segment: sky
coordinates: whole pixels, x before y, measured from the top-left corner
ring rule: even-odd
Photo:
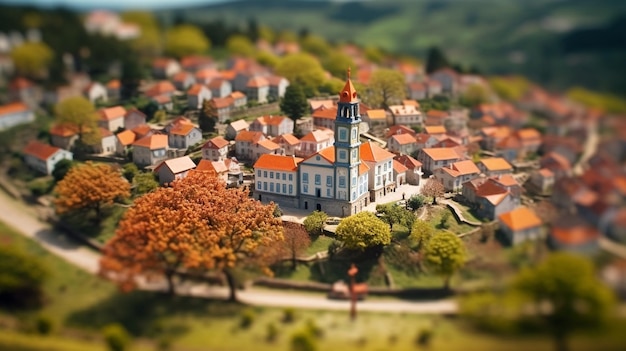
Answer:
[[[98,8],[119,9],[140,8],[144,9],[148,8],[152,9],[156,8],[173,7],[182,7],[190,5],[205,4],[224,2],[232,0],[104,0],[18,0],[0,0],[0,3],[5,4],[27,5],[27,4],[45,7],[55,7],[61,5],[79,9]]]

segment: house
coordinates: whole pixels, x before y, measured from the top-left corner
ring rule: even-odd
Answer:
[[[188,72],[197,72],[203,69],[210,68],[215,68],[216,65],[212,58],[207,56],[190,55],[180,58],[180,64],[182,69]]]
[[[296,156],[303,157],[305,158],[333,145],[335,141],[334,136],[331,130],[327,129],[317,129],[300,138],[300,147],[299,151]]]
[[[522,145],[523,150],[527,154],[532,153],[536,153],[541,145],[542,141],[541,133],[537,130],[533,128],[524,128],[514,132],[519,139]]]
[[[401,163],[394,159],[393,162],[393,180],[397,185],[401,185],[407,183],[406,179],[408,168]]]
[[[143,124],[131,129],[132,132],[136,135],[136,139],[140,139],[146,136],[154,134],[154,130],[147,124]]]
[[[57,124],[50,128],[51,141],[51,145],[62,148],[66,150],[70,150],[73,146],[75,142],[79,137],[78,128],[72,125],[64,124]]]
[[[164,80],[166,81],[160,81],[151,86],[148,90],[145,91],[145,95],[153,99],[154,99],[160,96],[164,96],[171,97],[176,91],[175,87],[170,81]]]
[[[321,107],[325,107],[323,108],[328,109],[335,107],[335,101],[331,99],[308,99],[309,107],[311,112],[315,111],[316,110]]]
[[[442,92],[452,95],[456,95],[458,91],[458,74],[453,70],[449,68],[443,68],[429,75],[429,79],[436,81],[440,83],[442,88]]]
[[[228,96],[229,97],[222,98],[214,97],[209,100],[212,108],[216,111],[219,124],[220,123],[224,123],[231,118],[230,117],[231,112],[234,107],[234,102],[232,97]]]
[[[498,215],[498,220],[501,230],[512,245],[516,245],[526,241],[533,241],[542,238],[542,221],[533,211],[526,207],[521,206],[509,212]]]
[[[192,124],[180,123],[175,125],[168,131],[169,137],[168,139],[170,148],[187,149],[192,146],[198,143],[202,140],[202,131],[197,127]]]
[[[445,127],[442,125],[436,125],[432,126],[425,126],[424,129],[424,133],[432,136],[439,137],[445,136],[447,132]]]
[[[98,111],[99,118],[98,122],[98,126],[109,131],[114,132],[125,127],[125,118],[127,111],[123,106],[113,106],[115,107],[103,108]]]
[[[387,146],[388,150],[394,153],[399,154],[404,154],[411,155],[418,150],[416,140],[414,136],[410,134],[395,134],[387,139]]]
[[[445,191],[450,192],[457,192],[461,190],[464,183],[478,177],[481,172],[471,159],[453,163],[446,167],[437,168],[433,173],[434,177],[443,184]]]
[[[169,58],[158,58],[153,61],[152,68],[152,73],[155,78],[160,79],[165,79],[173,76],[181,71],[181,67],[179,63],[175,59]]]
[[[152,134],[137,140],[133,143],[133,154],[132,152],[133,161],[137,166],[144,167],[153,165],[167,158],[168,135]]]
[[[253,166],[255,171],[255,180],[254,193],[259,201],[273,201],[281,206],[298,208],[298,202],[297,196],[298,192],[298,164],[304,160],[293,156],[286,156],[265,154],[260,156]]]
[[[289,85],[289,81],[285,78],[280,76],[273,75],[266,78],[268,82],[269,86],[268,99],[275,101],[279,101],[279,99],[283,98],[286,91],[286,89]]]
[[[217,136],[207,141],[202,147],[202,159],[207,160],[214,161],[218,161],[226,159],[228,155],[229,147],[229,141],[220,136]]]
[[[408,155],[401,155],[394,157],[395,161],[407,168],[406,175],[406,183],[413,185],[419,185],[421,178],[423,174],[422,169],[422,163],[412,157]]]
[[[216,176],[220,180],[228,185],[233,184],[239,185],[243,180],[243,173],[241,172],[239,163],[236,158],[227,159],[229,158],[217,161],[212,161],[204,159],[201,159],[194,171],[207,172]],[[232,182],[231,178],[236,178]]]
[[[239,120],[237,120],[232,122],[226,127],[225,134],[225,138],[228,140],[234,140],[238,134],[242,131],[248,131],[249,129],[249,124],[243,119]]]
[[[443,90],[442,84],[439,81],[435,80],[428,80],[427,82],[426,80],[427,94],[428,98],[431,98],[437,95],[438,95],[442,94]]]
[[[499,215],[513,210],[519,206],[520,198],[516,196],[496,181],[492,179],[477,178],[472,181],[467,182],[463,184],[463,196],[474,205],[479,216],[492,220],[496,219]]]
[[[365,162],[369,169],[368,179],[369,179],[368,187],[370,194],[370,200],[374,202],[376,201],[389,192],[394,190],[396,186],[393,175],[393,158],[395,155],[372,142],[368,141],[360,145],[360,155],[361,161]]]
[[[229,97],[232,99],[233,103],[233,108],[237,109],[241,109],[246,107],[247,105],[247,96],[241,92],[239,91],[234,91],[230,93]]]
[[[267,136],[271,136],[275,137],[284,134],[288,134],[293,133],[294,128],[294,124],[293,120],[285,116],[278,116],[266,115],[257,118],[251,123],[249,127],[250,131],[257,131],[261,132]]]
[[[592,255],[596,254],[600,250],[599,241],[601,234],[597,228],[576,217],[572,217],[565,219],[565,218],[555,221],[550,229],[549,236],[549,245],[556,250],[573,252],[581,254]]]
[[[188,107],[191,109],[202,109],[204,101],[210,100],[212,98],[212,94],[210,90],[204,85],[200,84],[193,84],[187,91]]]
[[[421,100],[426,99],[428,95],[427,90],[427,86],[425,83],[421,82],[411,82],[407,84],[407,95],[410,99]]]
[[[176,180],[185,178],[188,174],[190,170],[196,168],[196,164],[191,159],[189,156],[182,156],[182,157],[171,159],[166,160],[160,163],[154,170],[154,172],[157,173],[160,185],[169,184]]]
[[[224,79],[220,78],[215,78],[208,83],[208,87],[210,90],[213,97],[219,98],[223,98],[228,96],[233,91],[232,86],[230,82]]]
[[[214,68],[205,68],[200,70],[195,73],[195,79],[196,83],[205,85],[208,84],[215,79],[219,79],[221,76],[219,71]]]
[[[130,130],[125,130],[115,135],[116,139],[116,145],[115,149],[117,154],[122,156],[126,156],[129,149],[136,139],[136,134]]]
[[[37,141],[31,141],[23,150],[25,163],[31,168],[39,172],[47,175],[51,174],[58,162],[64,159],[72,160],[73,156],[71,152]]]
[[[503,158],[509,162],[512,162],[519,158],[523,153],[522,144],[519,138],[515,135],[510,135],[501,140],[496,144],[494,148],[495,154]]]
[[[309,117],[302,117],[295,121],[295,129],[297,132],[298,130],[300,135],[305,135],[309,133],[315,129],[312,116],[307,116]]]
[[[273,139],[273,141],[280,146],[282,150],[281,153],[287,156],[295,156],[299,152],[300,148],[300,140],[292,134],[290,133],[288,134],[283,134]]]
[[[513,168],[504,158],[500,157],[494,157],[492,158],[484,158],[479,161],[477,165],[481,172],[488,176],[501,175],[505,174],[509,174],[513,172]]]
[[[387,114],[385,110],[381,109],[369,109],[362,117],[364,122],[365,122],[369,125],[370,129],[374,129],[378,127],[386,128],[388,124],[387,119]]]
[[[173,109],[173,101],[171,96],[165,95],[157,95],[159,96],[152,97],[151,100],[152,101],[157,105],[159,110],[163,110],[170,111]]]
[[[124,121],[123,125],[126,130],[131,130],[139,126],[146,124],[146,115],[139,110],[135,108],[130,108],[132,109],[127,110],[124,116]]]
[[[34,108],[38,106],[42,99],[41,89],[36,86],[33,82],[25,78],[21,77],[17,77],[11,81],[9,85],[9,100],[22,102],[29,106],[29,107]]]
[[[249,100],[256,101],[259,103],[266,103],[269,95],[270,90],[270,86],[268,80],[262,77],[258,76],[249,80],[246,86],[246,94]]]
[[[262,132],[257,132],[242,130],[237,135],[235,138],[235,151],[238,159],[246,159],[250,160],[254,158],[254,146],[259,142],[266,139]]]
[[[407,126],[401,125],[394,125],[390,127],[386,133],[386,138],[388,138],[392,136],[392,135],[403,134],[409,134],[415,137],[417,133],[414,130]]]
[[[194,84],[195,84],[195,80],[194,75],[190,73],[185,71],[182,71],[177,73],[172,77],[172,81],[175,87],[179,90],[183,91],[187,89]]]
[[[529,184],[540,194],[550,194],[554,185],[555,179],[554,173],[550,170],[546,168],[542,168],[532,173],[529,180]]]
[[[568,159],[557,152],[553,151],[545,155],[540,159],[540,167],[551,171],[555,179],[559,179],[570,176],[572,172],[572,166]]]
[[[425,174],[430,175],[437,169],[451,164],[457,162],[461,160],[461,156],[452,148],[422,148],[418,153],[418,159],[422,164],[423,169]]]
[[[279,154],[281,149],[280,145],[279,145],[268,139],[260,140],[260,141],[253,145],[253,156],[252,160],[254,161],[258,159],[261,155],[270,154]]]
[[[98,102],[102,103],[108,101],[108,94],[107,90],[105,86],[97,82],[91,82],[83,91],[85,97],[94,104]]]
[[[21,102],[15,102],[0,106],[0,131],[5,130],[17,125],[30,123],[34,121],[35,117],[34,113],[25,103]]]
[[[333,130],[334,128],[335,119],[337,114],[337,107],[334,106],[330,107],[326,107],[323,105],[315,109],[312,113],[314,127],[315,126],[322,128],[325,128]]]
[[[429,126],[433,126],[444,125],[446,120],[450,118],[450,113],[447,111],[438,110],[434,109],[430,109],[426,114],[425,120],[424,121],[424,125]]]
[[[393,120],[393,124],[399,125],[399,124],[403,125],[412,126],[421,125],[423,122],[422,115],[418,108],[413,105],[393,105],[389,107]]]
[[[481,146],[486,150],[495,151],[496,145],[506,138],[507,138],[513,135],[513,131],[510,127],[506,126],[494,126],[492,127],[485,127],[481,129],[479,134],[482,138]]]
[[[115,101],[121,98],[121,83],[119,79],[113,79],[106,83],[106,86],[107,96],[110,100]]]

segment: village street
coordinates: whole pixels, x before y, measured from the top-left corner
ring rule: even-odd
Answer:
[[[0,220],[15,228],[23,235],[39,242],[45,249],[92,274],[97,274],[98,268],[99,254],[88,248],[73,242],[64,235],[52,229],[49,224],[39,221],[33,208],[11,198],[5,193],[0,190]],[[251,305],[329,310],[349,310],[349,301],[328,300],[325,294],[291,292],[254,288],[248,288],[237,293],[240,301]],[[358,303],[358,309],[364,311],[388,312],[393,313],[455,313],[458,305],[452,300],[425,301],[415,302],[404,300],[382,299],[370,299]],[[196,284],[184,283],[177,287],[180,294],[209,298],[227,298],[227,288]],[[398,187],[396,192],[388,194],[384,201],[389,202],[402,199],[402,191],[406,198],[415,193],[416,187],[407,186]],[[164,290],[166,286],[162,283],[142,285],[142,289],[151,290]]]

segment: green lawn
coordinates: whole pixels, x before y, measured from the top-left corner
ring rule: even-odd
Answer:
[[[105,207],[102,212],[102,220],[98,223],[94,222],[93,217],[93,213],[90,212],[87,218],[85,213],[80,211],[73,214],[68,215],[64,217],[64,221],[71,227],[80,233],[101,243],[106,243],[114,234],[118,223],[128,208],[117,205]]]
[[[328,247],[332,243],[333,239],[330,237],[323,235],[319,235],[316,239],[312,241],[310,246],[309,246],[305,252],[305,255],[311,255],[315,254],[319,252],[323,252],[327,251]]]
[[[461,222],[458,222],[455,217],[451,210],[445,207],[435,209],[428,214],[427,221],[438,229],[446,229],[440,226],[440,222],[445,213],[449,213],[449,217],[447,222],[449,226],[447,230],[457,234],[461,234],[475,229],[475,227],[469,225]]]

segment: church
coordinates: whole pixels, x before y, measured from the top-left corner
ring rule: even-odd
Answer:
[[[359,128],[362,121],[359,109],[359,100],[348,70],[348,78],[339,96],[334,128],[335,138],[334,145],[326,148],[304,159],[292,156],[272,155],[262,155],[254,165],[255,181],[253,189],[255,197],[260,201],[267,202],[273,201],[281,206],[313,211],[318,210],[333,216],[346,217],[357,213],[393,185],[393,154],[372,143],[361,144]],[[362,159],[362,153],[369,155],[367,160]]]

